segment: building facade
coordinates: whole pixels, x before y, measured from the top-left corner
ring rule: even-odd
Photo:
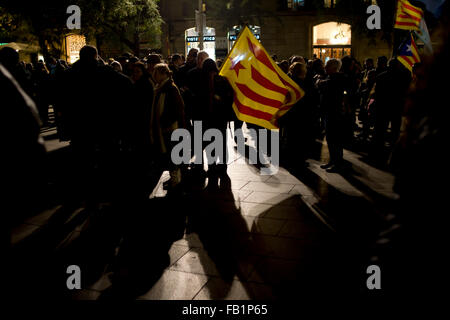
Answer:
[[[262,5],[263,11],[268,13],[260,17],[261,25],[257,26],[261,43],[271,55],[276,55],[279,60],[288,58],[293,55],[300,55],[310,58],[314,55],[325,60],[334,57],[338,58],[350,54],[361,61],[368,57],[375,58],[382,55],[390,57],[392,53],[392,46],[386,41],[381,39],[381,33],[374,39],[369,39],[364,33],[358,34],[352,27],[352,16],[337,16],[333,8],[334,0],[324,0],[323,9],[319,12],[308,5],[308,0],[263,0]],[[191,43],[196,37],[186,35],[188,30],[196,27],[195,11],[198,7],[198,0],[160,0],[161,15],[164,21],[162,37],[162,54],[167,55],[175,53],[187,54],[188,48],[196,45]],[[226,21],[209,16],[206,11],[206,26],[214,31],[215,58],[222,58],[226,56],[233,38],[233,26],[226,25]],[[367,1],[369,6],[374,1]],[[209,44],[209,51],[213,45]]]

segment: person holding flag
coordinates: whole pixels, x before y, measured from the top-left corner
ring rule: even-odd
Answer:
[[[304,91],[286,74],[282,71],[269,55],[247,26],[241,32],[237,40],[220,70],[220,75],[226,78],[234,90],[233,109],[238,119],[247,123],[259,126],[271,130],[279,128],[278,119],[289,111],[294,104],[304,96]]]
[[[300,99],[304,96],[304,92],[288,75],[284,73],[270,57],[266,51],[250,31],[248,27],[245,27],[239,36],[235,44],[229,54],[220,71],[220,75],[228,79],[235,92],[233,107],[238,119],[250,123],[269,129],[278,129],[278,119],[285,114]]]

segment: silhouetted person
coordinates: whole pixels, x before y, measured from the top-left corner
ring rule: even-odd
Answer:
[[[337,172],[342,168],[343,160],[343,145],[344,141],[343,132],[345,128],[344,93],[347,83],[347,79],[345,75],[339,72],[341,65],[340,61],[336,59],[329,59],[325,67],[327,77],[322,80],[318,80],[317,85],[321,95],[321,106],[325,119],[326,136],[330,159],[328,163],[320,167],[330,172]]]
[[[74,154],[75,178],[80,185],[79,190],[88,190],[88,197],[98,193],[105,193],[109,197],[113,191],[118,192],[119,177],[122,173],[119,161],[119,153],[123,145],[129,145],[132,124],[130,118],[132,114],[128,99],[131,95],[132,84],[129,78],[113,70],[109,67],[99,65],[97,58],[97,48],[90,46],[85,46],[80,51],[80,59],[69,69],[63,74],[59,82],[60,86],[57,91],[59,93],[58,100],[62,117],[62,125],[71,145]],[[77,93],[68,98],[64,93],[67,88]]]
[[[154,88],[150,80],[150,76],[145,65],[141,62],[135,62],[131,67],[131,79],[133,83],[133,91],[129,98],[128,109],[131,126],[129,134],[130,136],[128,147],[133,159],[133,164],[136,170],[136,178],[142,186],[142,192],[145,192],[147,197],[153,189],[155,177],[152,176],[151,163],[154,155],[151,150],[150,133],[150,121],[154,92]]]
[[[440,45],[435,47],[435,55],[424,61],[423,75],[416,82],[406,102],[406,125],[397,145],[391,161],[391,166],[396,177],[394,189],[400,197],[394,219],[390,219],[387,228],[381,233],[376,244],[371,264],[377,264],[382,271],[382,285],[383,295],[390,295],[395,298],[401,296],[406,299],[427,297],[426,300],[442,297],[442,287],[446,282],[449,265],[447,257],[449,239],[448,235],[445,210],[447,203],[448,191],[442,184],[445,179],[445,169],[439,164],[443,154],[443,148],[448,142],[448,128],[449,110],[441,103],[448,98],[448,84],[439,76],[450,71],[448,60],[450,53],[449,7],[447,6],[440,30],[434,31],[440,35]]]
[[[357,107],[359,106],[358,91],[361,81],[357,72],[358,69],[356,61],[353,57],[349,56],[344,56],[341,60],[342,65],[340,72],[346,75],[347,81],[346,94],[344,103],[345,105],[345,121],[344,144],[350,145],[353,141],[354,136],[354,132],[356,128],[356,118],[355,116]]]
[[[289,63],[290,67],[296,62],[300,62],[306,64],[305,58],[304,58],[301,56],[293,55],[295,56],[293,56],[289,59]]]
[[[374,111],[375,105],[372,92],[375,83],[376,77],[376,71],[373,69],[368,72],[366,77],[360,88],[359,97],[360,95],[360,108],[359,119],[362,123],[362,129],[361,134],[357,137],[364,141],[369,137],[370,129],[373,124],[374,118]]]
[[[123,72],[122,65],[117,61],[112,61],[110,65],[114,70],[121,73]]]
[[[8,47],[3,47],[5,48],[0,49],[0,61],[3,65],[12,75],[24,91],[31,97],[33,92],[32,88],[31,75],[25,68],[23,64],[19,63],[19,53],[12,48]]]
[[[202,71],[204,74],[203,82],[204,90],[201,91],[200,104],[204,109],[202,111],[202,125],[203,131],[210,129],[216,129],[220,131],[224,139],[223,142],[222,153],[223,157],[218,158],[219,163],[209,163],[213,160],[208,158],[208,187],[217,187],[218,179],[226,175],[227,165],[227,145],[226,141],[227,135],[227,122],[232,111],[233,96],[234,96],[233,90],[226,79],[218,74],[219,72],[216,64],[213,59],[208,58],[203,62]],[[205,142],[203,147],[206,147]]]
[[[387,57],[383,56],[381,56],[377,58],[377,65],[375,70],[376,70],[377,75],[378,75],[386,71],[387,69],[388,61]]]
[[[305,96],[296,103],[287,114],[280,118],[280,122],[287,132],[287,146],[288,150],[287,159],[291,167],[298,168],[306,167],[306,161],[307,154],[311,147],[314,136],[315,115],[316,111],[313,101],[311,100],[313,88],[313,83],[306,78],[307,68],[305,63],[298,62],[294,62],[290,69],[291,69],[289,75],[299,86],[305,92]]]
[[[169,170],[170,178],[167,187],[173,190],[181,181],[181,168],[174,164],[171,158],[171,151],[174,144],[171,140],[171,136],[173,131],[179,128],[185,128],[184,102],[178,89],[172,79],[172,73],[167,64],[159,64],[154,67],[153,77],[156,83],[155,90],[155,96],[153,101],[152,112],[150,120],[150,137],[154,152],[157,156],[158,163],[161,173],[165,170]]]
[[[162,62],[160,56],[156,54],[150,54],[147,59],[146,64],[147,62],[147,69],[148,73],[150,76],[150,80],[153,86],[157,85],[156,84],[155,79],[153,79],[153,73],[154,67],[158,64]]]
[[[367,78],[368,74],[368,72],[374,69],[375,69],[374,60],[371,58],[367,58],[364,62],[363,79]]]
[[[5,270],[5,266],[11,267],[10,247],[11,243],[11,226],[23,221],[35,209],[39,200],[40,192],[45,186],[45,176],[42,171],[46,160],[44,143],[40,135],[40,121],[35,104],[24,91],[6,68],[0,62],[0,88],[2,99],[2,112],[6,120],[1,127],[2,147],[4,151],[2,155],[3,164],[1,176],[2,190],[2,221],[0,229],[0,241],[3,254],[3,270],[8,275],[4,280],[10,296],[15,295],[11,289],[16,288],[16,279],[10,279],[12,270]]]
[[[180,54],[175,54],[171,56],[170,59],[169,67],[172,72],[173,75],[172,76],[177,87],[179,87],[181,83],[180,82],[180,69],[183,65],[184,63]]]
[[[324,64],[322,60],[317,58],[309,61],[309,66],[307,70],[306,80],[305,78],[306,83],[311,83],[315,84],[317,81],[325,76]],[[318,126],[316,133],[318,137],[323,138],[323,134],[325,130],[325,124],[324,115],[321,108],[319,108],[320,102],[320,95],[315,85],[313,90],[311,90],[310,95],[311,102],[315,105],[317,110],[317,116]]]
[[[403,71],[399,61],[395,59],[390,59],[387,71],[378,75],[375,82],[374,93],[376,113],[374,132],[374,137],[372,154],[375,160],[382,162],[386,161],[384,151],[384,145],[387,140],[387,133],[389,122],[391,125],[391,135],[390,140],[391,146],[396,142],[399,136],[406,93],[409,86],[410,80]]]
[[[180,66],[179,71],[178,81],[177,85],[183,93],[184,87],[188,86],[187,85],[187,75],[190,70],[194,69],[197,65],[197,61],[198,49],[193,48],[189,50],[189,51],[184,65]]]
[[[286,74],[288,74],[289,70],[289,62],[287,60],[283,60],[280,62],[276,64],[280,67],[280,69]]]
[[[206,76],[202,69],[204,61],[209,57],[208,53],[204,51],[200,51],[196,56],[196,66],[187,72],[185,87],[182,89],[186,110],[186,120],[188,127],[191,132],[191,136],[193,136],[193,127],[194,121],[200,121],[204,120],[204,111],[207,107],[205,104],[205,100],[201,98],[205,93],[207,89],[204,87]],[[199,177],[205,173],[201,165],[195,165],[194,168],[196,173]]]

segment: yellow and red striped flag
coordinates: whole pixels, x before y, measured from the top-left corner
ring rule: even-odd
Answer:
[[[423,10],[415,6],[411,5],[409,1],[405,0],[398,0],[397,7],[396,18],[394,28],[406,30],[420,30],[420,23],[424,15]]]
[[[420,62],[420,57],[418,52],[417,47],[414,41],[412,34],[410,36],[401,46],[398,53],[397,58],[411,73],[414,65],[414,64]]]
[[[233,108],[238,118],[243,121],[261,126],[268,129],[278,129],[278,119],[282,116],[299,100],[304,96],[304,91],[278,67],[249,29],[245,27],[240,34],[228,57],[222,66],[220,71],[220,75],[226,77],[234,90],[234,99]]]

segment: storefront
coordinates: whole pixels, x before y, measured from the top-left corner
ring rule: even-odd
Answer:
[[[215,29],[213,28],[206,27],[206,31],[203,36],[203,50],[207,52],[210,58],[214,60],[216,59],[216,48]],[[198,32],[196,32],[195,28],[190,28],[185,31],[185,50],[186,56],[191,48],[199,49],[199,36]]]
[[[79,58],[79,54],[82,47],[86,45],[86,39],[83,35],[72,34],[65,37],[65,41],[66,57],[67,62],[72,63],[76,62]]]
[[[339,59],[347,55],[351,55],[352,51],[351,40],[351,26],[347,24],[335,22],[328,22],[317,25],[313,27],[313,54],[314,54],[325,62],[331,58],[335,58]]]

